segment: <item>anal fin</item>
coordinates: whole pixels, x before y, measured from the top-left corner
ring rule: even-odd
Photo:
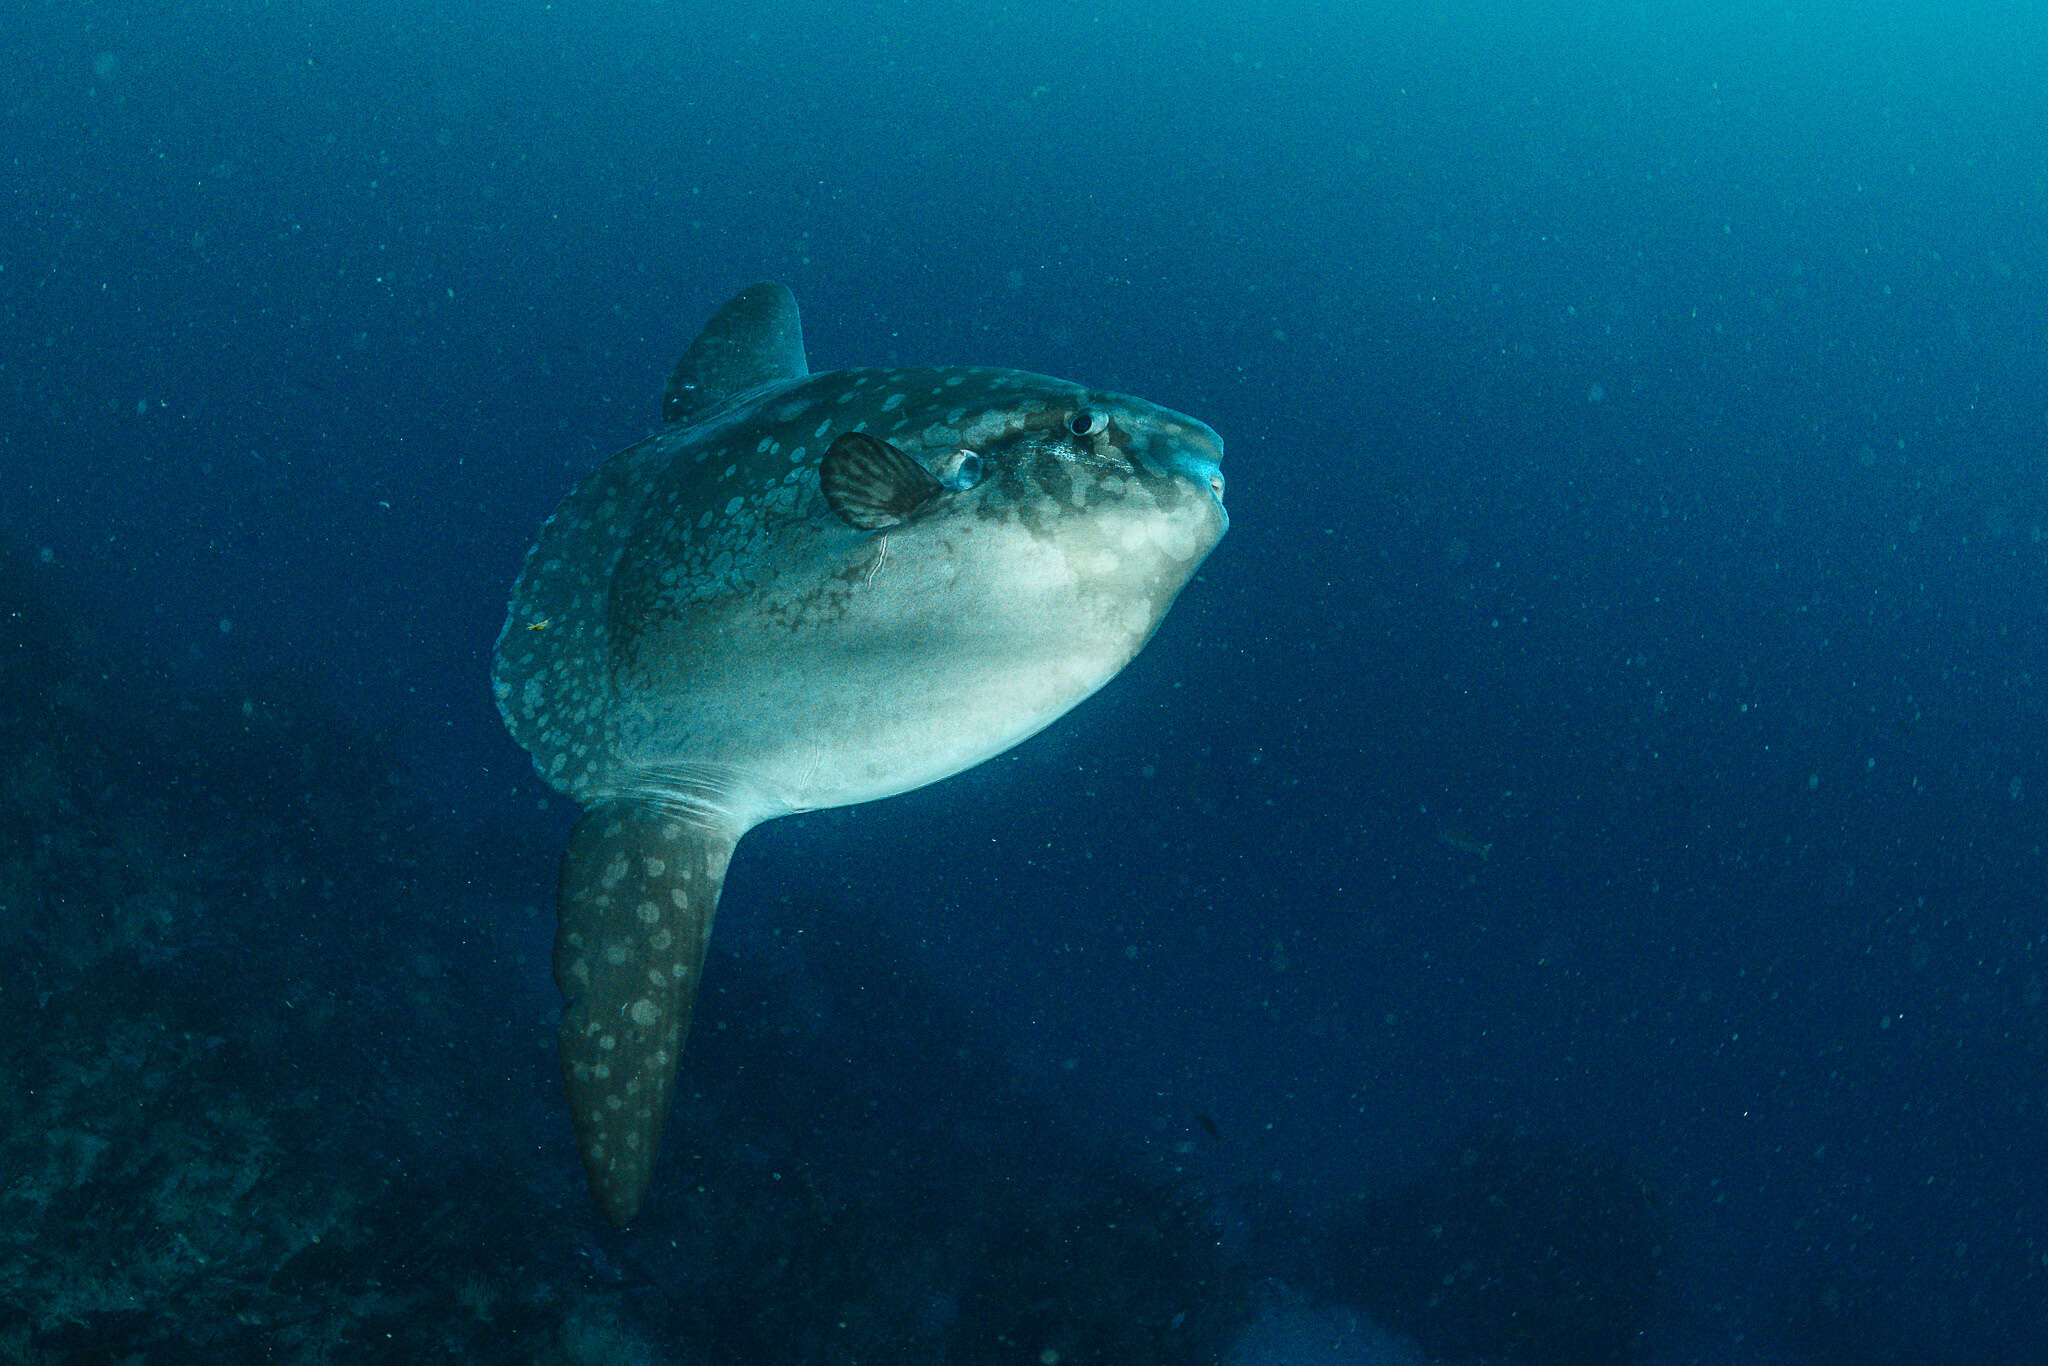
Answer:
[[[566,999],[559,1032],[562,1068],[573,1120],[592,1194],[611,1223],[622,1228],[634,1217],[649,1182],[687,1031],[720,893],[737,835],[643,803],[617,802],[593,807],[575,828],[561,866],[554,961],[556,982]]]

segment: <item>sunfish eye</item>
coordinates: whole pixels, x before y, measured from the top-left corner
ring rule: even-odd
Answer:
[[[975,452],[964,448],[955,451],[941,464],[936,476],[941,484],[954,492],[963,492],[976,486],[983,479],[984,469],[982,458]]]
[[[1080,409],[1071,415],[1067,423],[1069,432],[1076,437],[1088,437],[1101,432],[1107,425],[1106,419],[1100,414],[1088,409]]]

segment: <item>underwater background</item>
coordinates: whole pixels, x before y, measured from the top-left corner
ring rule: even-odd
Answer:
[[[2031,3],[1018,3],[17,2],[0,34],[0,489],[0,1362],[1512,1363],[1984,1364],[2048,1359],[2048,142],[2048,10]],[[1144,654],[1097,698],[1008,756],[905,798],[772,822],[739,849],[654,1191],[630,1233],[609,1231],[585,1193],[554,1063],[553,866],[573,817],[502,731],[487,680],[508,589],[539,523],[585,471],[654,428],[667,370],[720,301],[757,278],[797,291],[813,366],[984,362],[1062,375],[1177,407],[1224,434],[1233,528]]]

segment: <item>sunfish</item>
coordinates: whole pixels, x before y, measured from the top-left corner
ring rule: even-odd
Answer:
[[[758,284],[726,302],[677,364],[664,392],[661,431],[609,459],[560,504],[526,557],[494,655],[493,688],[504,721],[550,784],[586,808],[561,862],[553,974],[565,999],[559,1046],[571,1113],[593,1197],[614,1226],[632,1220],[648,1186],[725,873],[740,837],[771,817],[902,794],[979,764],[1039,731],[1106,683],[1136,655],[1225,529],[1220,437],[1204,423],[1141,400],[996,367],[872,368],[809,374],[794,297],[782,285]]]

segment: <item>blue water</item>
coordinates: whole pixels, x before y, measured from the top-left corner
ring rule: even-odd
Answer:
[[[717,969],[803,1044],[805,1082],[861,1111],[747,1121],[762,1172],[813,1163],[819,1187],[955,1144],[984,1089],[1010,1095],[1082,1172],[1128,1162],[1200,1191],[1219,1242],[1271,1313],[1375,1314],[1442,1360],[1478,1360],[1359,1266],[1387,1210],[1476,1148],[1619,1162],[1655,1205],[1657,1294],[1628,1350],[1661,1362],[1980,1362],[2048,1359],[2048,749],[2048,168],[2048,10],[1995,3],[1263,6],[621,3],[29,4],[0,33],[6,216],[0,220],[0,539],[58,620],[77,674],[10,751],[7,1007],[16,1072],[125,1055],[93,1000],[194,1002],[317,981],[329,1009],[187,1024],[263,1064],[189,1076],[261,1121],[280,1075],[365,1133],[305,1158],[293,1189],[501,1161],[524,1282],[495,1262],[473,1272],[502,1302],[560,1307],[572,1358],[877,1360],[819,1337],[791,1347],[678,1311],[625,1270],[747,1217],[739,1194],[692,1205],[688,1155],[671,1150],[643,1243],[617,1243],[582,1202],[549,1054],[552,861],[572,817],[501,730],[486,679],[508,588],[537,526],[581,474],[654,427],[666,371],[717,303],[756,278],[796,290],[813,365],[985,362],[1068,376],[1194,413],[1225,436],[1232,529],[1146,651],[1106,692],[1009,757],[904,799],[770,824],[746,841],[727,884]],[[16,1155],[84,1133],[10,1214],[40,1242],[0,1240],[0,1330],[59,1359],[202,1338],[48,1302],[32,1268],[63,1252],[66,1198],[156,1221],[177,1261],[162,1172],[92,1189],[98,1119],[0,1104]],[[718,1021],[744,1009],[707,988],[685,1088],[774,1091],[759,1057],[719,1077]],[[960,1362],[974,1293],[938,1278],[917,1341]],[[36,890],[73,846],[128,869],[96,893]],[[427,1276],[383,1243],[395,1218],[355,1237],[354,1281]],[[289,884],[251,871],[278,839],[326,850],[320,874]],[[316,1302],[328,1282],[250,1254],[248,1283]],[[180,760],[126,761],[132,734],[170,734]],[[732,1134],[709,1105],[682,1127],[698,1146]],[[134,1296],[167,1304],[174,1279],[135,1272]],[[179,841],[227,840],[199,878]],[[113,993],[103,939],[140,969]],[[389,878],[360,870],[413,837]]]

